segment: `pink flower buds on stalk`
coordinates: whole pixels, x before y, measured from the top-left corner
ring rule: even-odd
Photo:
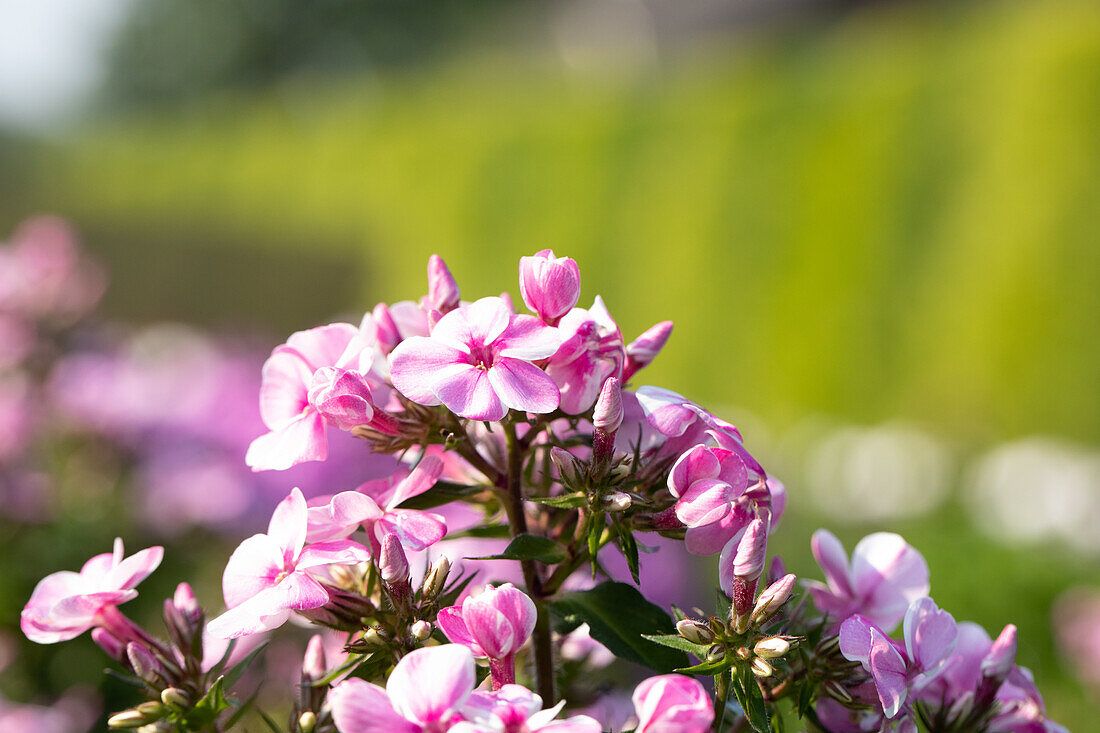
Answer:
[[[636,687],[632,697],[638,721],[636,733],[709,733],[714,719],[714,713],[711,702],[703,686],[694,678],[673,674],[648,678]]]
[[[623,421],[623,413],[622,394],[618,379],[611,377],[605,381],[593,411],[593,473],[595,478],[601,478],[606,472],[614,455],[615,435]]]
[[[515,681],[514,656],[534,631],[537,613],[535,605],[529,597],[509,582],[498,587],[486,586],[479,595],[467,597],[461,606],[454,606],[440,610],[437,619],[438,626],[451,641],[468,647],[475,656],[489,658],[494,690]]]
[[[551,325],[556,325],[559,319],[576,306],[580,293],[580,278],[579,267],[573,259],[566,257],[557,258],[551,249],[539,251],[535,256],[521,257],[519,267],[519,278],[521,295],[529,310],[535,313],[545,322]]]
[[[427,301],[430,308],[445,314],[458,306],[460,302],[460,292],[457,284],[444,261],[439,255],[434,254],[429,258],[428,267],[429,292]]]
[[[768,527],[764,521],[757,519],[751,522],[740,536],[731,539],[723,550],[719,561],[720,585],[723,591],[732,598],[732,616],[736,623],[736,630],[743,633],[748,627],[749,618],[754,606],[754,600],[759,578],[762,573],[766,556]]]
[[[777,613],[789,599],[794,588],[797,579],[794,574],[787,574],[769,585],[759,596],[754,606],[750,619],[751,624],[761,626]]]
[[[398,606],[403,608],[410,597],[412,590],[410,582],[409,565],[407,558],[397,535],[389,532],[382,540],[378,566],[382,581],[387,591]]]
[[[663,321],[651,327],[626,347],[626,361],[623,371],[622,381],[626,384],[635,373],[649,364],[654,360],[666,343],[673,329],[673,321]]]
[[[311,683],[324,678],[327,672],[327,665],[324,648],[324,638],[319,634],[315,634],[309,640],[303,660],[302,671],[302,679]]]

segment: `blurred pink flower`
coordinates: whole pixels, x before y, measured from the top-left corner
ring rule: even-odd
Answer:
[[[695,678],[674,674],[667,674],[646,679],[636,687],[632,697],[638,720],[637,733],[706,733],[710,730],[714,717],[711,701],[702,685]]]
[[[136,586],[158,567],[163,556],[163,548],[158,546],[143,550],[125,559],[123,543],[119,537],[115,540],[113,552],[97,555],[86,562],[80,572],[62,571],[51,574],[38,583],[21,614],[21,628],[30,640],[44,644],[70,640],[102,622],[101,614],[137,596]]]
[[[554,720],[565,704],[564,700],[552,708],[543,710],[542,697],[519,685],[509,684],[494,692],[474,691],[461,710],[466,721],[458,723],[449,729],[450,733],[601,733],[602,729],[596,720],[586,715],[577,715],[561,720]]]

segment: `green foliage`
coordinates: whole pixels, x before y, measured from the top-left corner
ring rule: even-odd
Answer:
[[[546,564],[555,564],[564,560],[566,555],[565,548],[552,539],[528,534],[520,534],[513,539],[501,554],[474,558],[476,560],[532,560]]]

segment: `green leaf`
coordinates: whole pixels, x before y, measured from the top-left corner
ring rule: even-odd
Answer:
[[[709,646],[694,643],[689,641],[678,634],[662,635],[649,635],[643,634],[643,638],[657,644],[687,652],[701,659],[705,659]]]
[[[676,669],[675,671],[682,674],[706,676],[715,676],[729,669],[733,663],[733,659],[726,657],[715,661],[704,661],[698,664],[692,666]]]
[[[549,605],[552,611],[564,620],[588,623],[592,637],[608,648],[616,656],[645,666],[657,672],[666,673],[686,665],[688,659],[683,651],[652,643],[645,639],[644,635],[672,635],[675,629],[672,619],[657,606],[647,601],[636,588],[628,584],[608,581],[589,590],[569,593]]]
[[[575,492],[561,496],[549,497],[538,497],[529,499],[529,501],[556,508],[564,508],[569,509],[582,507],[588,505],[588,498],[586,494],[582,492]]]
[[[426,510],[447,504],[455,501],[469,498],[486,490],[485,486],[478,485],[472,486],[462,485],[445,482],[437,482],[433,487],[418,495],[409,498],[400,504],[398,508],[405,509]]]
[[[221,676],[216,679],[207,692],[184,717],[184,721],[189,728],[199,730],[210,726],[222,712],[229,708],[230,706],[224,695],[225,676]]]
[[[225,686],[231,688],[236,683],[261,651],[262,652],[266,647],[268,642],[264,642],[259,645],[242,660],[231,669],[225,673]]]
[[[600,542],[605,524],[605,515],[601,512],[597,512],[592,516],[587,541],[589,553],[591,561],[592,574],[593,580],[596,576],[598,552],[600,548]]]
[[[750,669],[746,664],[741,675],[733,679],[733,687],[738,700],[752,728],[759,733],[770,733],[771,729],[768,709],[763,697],[763,694]]]
[[[469,558],[475,560],[494,560],[498,559],[511,560],[532,560],[546,564],[557,564],[566,558],[565,548],[555,541],[548,538],[527,534],[520,534],[512,540],[502,554],[497,555]]]
[[[799,692],[797,707],[798,718],[804,718],[812,705],[815,691],[815,686],[811,680],[804,680]]]
[[[479,538],[507,538],[510,534],[509,527],[505,524],[494,524],[474,527],[463,531],[447,534],[447,539],[457,539],[466,537]]]

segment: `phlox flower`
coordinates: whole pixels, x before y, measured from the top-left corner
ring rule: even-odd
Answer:
[[[263,367],[260,400],[261,417],[270,432],[255,439],[249,447],[245,462],[254,470],[284,470],[301,462],[325,460],[327,456],[326,423],[348,430],[358,425],[372,423],[375,411],[372,390],[380,383],[370,373],[369,354],[355,326],[345,323],[336,323],[292,334],[286,343],[275,348]]]
[[[390,356],[390,378],[395,388],[411,401],[425,405],[443,405],[459,416],[475,420],[498,421],[511,409],[536,413],[550,413],[560,405],[558,388],[547,374],[531,362],[549,357],[557,351],[560,344],[558,332],[532,316],[514,315],[504,300],[498,297],[487,297],[450,311],[435,324],[429,337],[411,337],[399,343]]]
[[[509,683],[494,693],[475,691],[462,708],[462,716],[467,719],[451,727],[448,733],[600,733],[602,729],[596,720],[586,715],[578,715],[562,720],[554,720],[565,704],[564,700],[544,711],[542,697],[519,685]]]
[[[568,414],[582,414],[593,406],[604,382],[611,377],[621,378],[625,355],[622,333],[598,295],[590,309],[574,308],[564,315],[558,324],[562,340],[561,345],[552,356],[547,367],[547,373],[557,385],[561,395],[561,409]]]
[[[357,543],[346,540],[322,542],[306,545],[307,523],[307,506],[302,493],[296,487],[276,508],[270,521],[267,534],[256,534],[242,542],[229,559],[223,575],[223,593],[228,610],[210,622],[208,628],[211,634],[226,638],[234,638],[273,629],[283,624],[292,611],[319,608],[329,601],[329,591],[307,571],[334,564],[355,564],[369,559],[370,551]]]
[[[388,478],[366,482],[354,490],[339,493],[328,499],[327,503],[314,505],[308,509],[307,541],[313,542],[346,538],[361,525],[365,527],[372,546],[376,551],[385,534],[394,533],[406,549],[417,551],[422,550],[443,538],[447,531],[446,521],[441,515],[424,511],[398,508],[401,503],[430,489],[439,478],[443,470],[443,461],[437,456],[425,456],[412,471],[400,469]]]
[[[717,553],[755,517],[755,504],[745,495],[750,485],[749,474],[744,462],[738,455],[728,450],[698,445],[682,455],[674,465],[668,479],[668,490],[678,499],[675,509],[676,517],[688,528],[685,538],[686,549],[693,554],[708,555]]]
[[[514,681],[514,656],[532,634],[536,622],[537,612],[533,601],[509,582],[497,587],[487,585],[480,594],[468,596],[461,605],[440,609],[437,619],[438,626],[451,641],[469,648],[475,657],[489,657],[495,688]]]
[[[703,686],[695,678],[674,674],[669,674],[649,678],[640,683],[635,689],[632,697],[638,721],[636,733],[706,733],[710,731],[714,716],[712,704]]]
[[[575,260],[567,257],[556,257],[551,249],[545,249],[529,257],[521,257],[519,265],[519,279],[521,295],[528,308],[546,322],[553,325],[576,305],[580,294],[580,277],[579,268]]]
[[[390,675],[384,688],[357,678],[348,679],[336,685],[327,695],[337,729],[342,733],[443,733],[459,720],[457,714],[472,693],[476,682],[474,657],[464,646],[451,644],[414,650],[400,660]]]
[[[30,640],[44,644],[69,640],[102,623],[102,615],[118,605],[137,597],[135,587],[158,567],[163,557],[163,548],[158,546],[148,548],[125,558],[122,538],[116,538],[112,552],[96,555],[85,563],[79,573],[70,571],[59,571],[47,576],[37,584],[21,614],[20,627]]]
[[[922,555],[897,534],[880,532],[869,535],[861,540],[853,551],[850,564],[842,544],[832,533],[822,529],[814,533],[811,543],[813,553],[825,575],[826,583],[806,580],[805,584],[819,610],[830,615],[839,623],[856,612],[881,629],[892,630],[903,617],[913,601],[927,594],[930,588],[928,566]]]

